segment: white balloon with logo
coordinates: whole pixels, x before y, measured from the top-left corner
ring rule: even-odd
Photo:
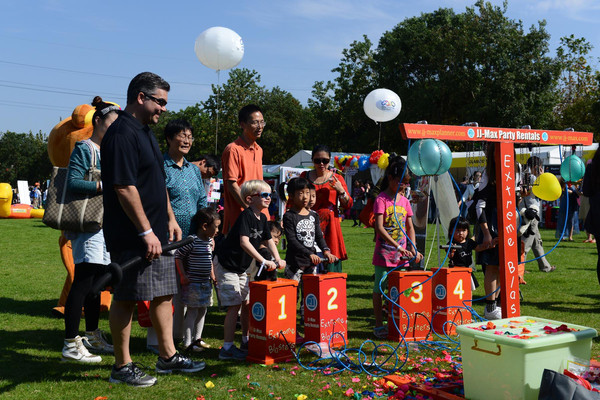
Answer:
[[[388,89],[380,88],[372,91],[367,95],[363,103],[364,112],[368,117],[376,122],[386,122],[395,118],[399,115],[401,108],[401,102],[399,96],[394,92]]]

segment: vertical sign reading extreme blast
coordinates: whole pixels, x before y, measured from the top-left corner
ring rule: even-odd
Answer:
[[[499,254],[499,261],[500,283],[502,290],[501,297],[503,317],[508,318],[520,315],[519,292],[519,282],[517,272],[518,260],[516,199],[515,190],[516,186],[515,175],[515,160],[513,143],[498,142],[495,149],[495,159],[500,161],[500,173],[496,175],[502,178],[497,181],[497,198],[498,214],[503,219],[498,225],[499,242],[501,247]]]

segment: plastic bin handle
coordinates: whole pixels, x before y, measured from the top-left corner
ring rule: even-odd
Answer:
[[[481,336],[476,334],[474,335],[474,339],[475,339],[491,343],[496,343],[496,339],[492,337],[485,336]]]
[[[478,339],[474,339],[474,344],[471,348],[472,350],[477,351],[483,352],[489,354],[497,356],[501,356],[501,347],[498,343],[497,345],[496,343],[497,351],[495,352],[491,350],[488,350],[478,347]],[[484,338],[479,337],[479,339],[490,342],[495,343],[495,341]]]

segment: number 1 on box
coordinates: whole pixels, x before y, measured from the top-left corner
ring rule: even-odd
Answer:
[[[284,320],[287,318],[287,314],[285,312],[285,295],[282,295],[278,301],[279,304],[281,304],[281,313],[278,317],[278,320]]]

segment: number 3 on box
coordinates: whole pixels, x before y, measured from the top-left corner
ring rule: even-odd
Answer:
[[[417,296],[411,296],[410,299],[413,303],[417,304],[421,302],[423,299],[423,287],[419,281],[416,281],[411,284],[411,287],[413,287],[412,293],[410,293]]]

